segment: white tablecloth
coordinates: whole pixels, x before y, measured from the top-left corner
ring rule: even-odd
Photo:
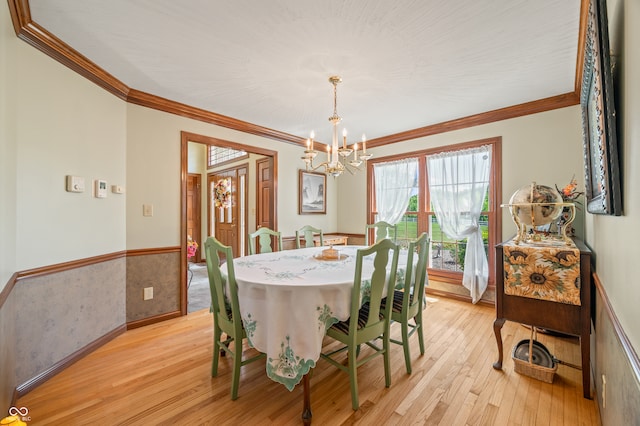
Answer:
[[[316,247],[253,255],[234,259],[235,270],[241,314],[250,345],[267,354],[267,376],[292,390],[316,363],[319,358],[326,329],[336,322],[347,319],[350,315],[350,310],[357,246],[340,246],[340,253],[347,255],[347,259],[335,261],[315,259],[327,247]],[[363,288],[360,301],[366,300],[369,282],[373,269],[373,256],[363,260]],[[404,249],[400,255],[395,288],[403,287],[407,254]]]

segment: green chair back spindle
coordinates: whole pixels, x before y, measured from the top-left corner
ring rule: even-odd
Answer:
[[[254,232],[249,234],[249,254],[254,254],[258,253],[256,250],[256,239],[258,240],[260,253],[267,253],[275,251],[281,251],[283,246],[281,233],[262,226]],[[276,243],[276,247],[272,248],[272,239],[275,239]]]
[[[220,353],[229,354],[233,358],[231,394],[231,399],[235,400],[238,396],[238,391],[241,366],[265,357],[265,354],[261,353],[242,361],[242,353],[243,341],[246,337],[241,318],[233,262],[232,248],[221,244],[215,237],[208,237],[204,244],[211,295],[214,327],[213,340],[213,355],[211,376],[217,376]],[[226,261],[226,280],[220,265],[222,261]],[[221,339],[223,331],[228,337],[223,341]],[[225,287],[228,281],[228,295]],[[235,342],[232,349],[231,342]]]
[[[385,294],[392,294],[396,278],[396,274],[399,252],[399,247],[387,238],[373,246],[358,250],[355,261],[356,265],[351,300],[350,318],[332,325],[327,331],[327,335],[346,345],[331,352],[321,354],[321,357],[336,367],[349,374],[352,402],[352,408],[356,411],[359,407],[357,377],[357,368],[377,356],[384,356],[385,386],[389,387],[391,383],[391,377],[389,351],[389,343],[390,305],[383,307],[380,302]],[[371,280],[370,300],[361,307],[360,302],[361,288],[363,284],[362,276],[363,260],[367,255],[374,255],[374,269]],[[358,360],[359,348],[364,343],[375,351]],[[346,366],[335,355],[346,350],[348,355],[348,361]],[[382,338],[382,348],[373,342],[378,338]]]
[[[320,242],[320,246],[324,245],[323,244],[323,230],[307,225],[296,231],[296,248],[301,248],[301,239],[304,239],[305,244],[304,247],[314,247],[314,236],[319,234]]]
[[[384,239],[389,238],[395,243],[397,235],[397,225],[391,225],[390,223],[383,221],[379,221],[373,224],[367,224],[365,230],[365,245],[369,246],[369,234],[371,229],[374,229],[375,237],[374,244]]]

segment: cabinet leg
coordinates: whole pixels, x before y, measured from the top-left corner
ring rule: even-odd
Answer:
[[[503,344],[501,336],[501,329],[505,322],[505,318],[497,318],[494,322],[493,329],[494,327],[494,332],[496,339],[498,350],[498,359],[493,365],[493,369],[502,369],[503,355]]]

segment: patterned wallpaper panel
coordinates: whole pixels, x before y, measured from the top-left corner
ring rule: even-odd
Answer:
[[[16,350],[16,381],[20,384],[43,372],[69,355],[93,342],[126,322],[125,309],[125,287],[126,281],[125,258],[120,258],[47,275],[23,279],[18,282],[12,292],[15,298]]]
[[[133,256],[127,256],[127,263],[126,318],[128,322],[149,318],[155,316],[180,310],[180,252],[170,253],[149,254]],[[143,300],[143,289],[147,287],[153,287],[153,300]]]

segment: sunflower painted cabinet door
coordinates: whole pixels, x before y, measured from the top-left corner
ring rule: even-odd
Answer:
[[[496,319],[494,323],[494,331],[498,348],[498,361],[492,366],[497,369],[502,369],[503,353],[501,330],[506,320],[517,322],[549,330],[580,337],[584,397],[590,399],[590,348],[591,286],[591,252],[582,241],[574,239],[572,244],[567,244],[562,241],[551,239],[533,243],[516,243],[512,240],[496,245]]]

